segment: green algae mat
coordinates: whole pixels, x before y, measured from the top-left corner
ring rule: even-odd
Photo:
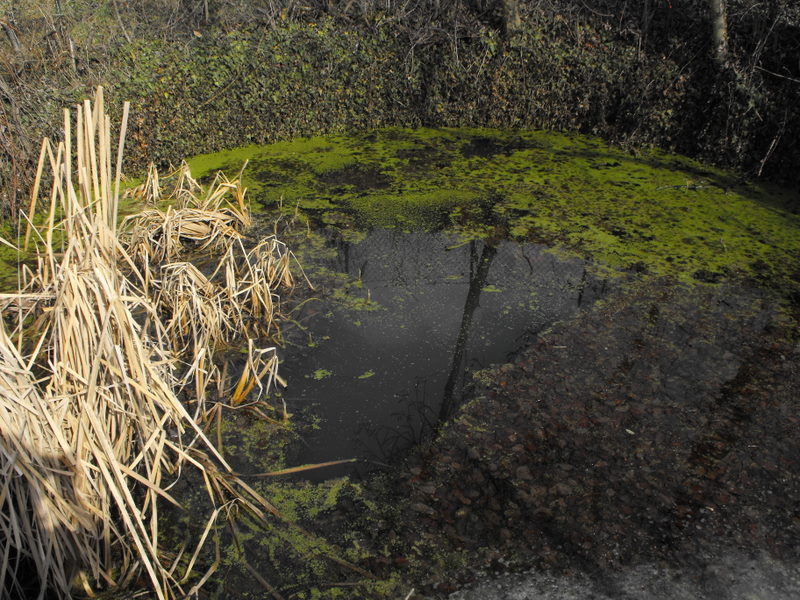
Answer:
[[[511,239],[548,244],[557,252],[591,259],[597,268],[668,276],[686,283],[743,279],[795,297],[799,293],[800,197],[793,191],[746,181],[743,177],[654,149],[630,153],[595,138],[542,131],[447,129],[386,129],[353,135],[306,138],[264,146],[251,146],[193,158],[189,162],[196,177],[210,177],[218,168],[236,174],[248,160],[245,175],[252,199],[265,208],[278,205],[289,211],[299,210],[319,222],[349,230],[374,227],[456,231],[468,239]]]

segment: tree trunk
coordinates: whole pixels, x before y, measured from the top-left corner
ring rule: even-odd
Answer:
[[[728,37],[727,20],[725,0],[709,0],[709,5],[711,13],[712,27],[712,50],[713,56],[716,62],[721,65],[727,61],[728,55]]]

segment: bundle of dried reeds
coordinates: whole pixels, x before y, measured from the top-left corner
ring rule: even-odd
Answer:
[[[232,181],[219,172],[204,195],[192,177],[185,162],[179,170],[160,178],[167,186],[155,195],[174,200],[165,210],[151,209],[125,219],[123,237],[166,326],[170,342],[177,354],[185,356],[190,366],[187,372],[201,377],[204,385],[224,386],[223,373],[213,362],[215,350],[243,336],[250,338],[276,338],[281,334],[277,322],[279,298],[277,290],[295,286],[290,267],[292,255],[288,248],[274,236],[267,237],[250,249],[245,246],[241,232],[252,223],[245,201],[246,189],[241,186],[241,175]],[[205,273],[185,260],[208,248],[218,250],[221,257],[212,272]],[[277,359],[274,348],[257,349],[258,360],[269,366],[269,381],[276,380]],[[241,390],[255,387],[242,381],[235,389],[235,404],[242,401]],[[244,379],[263,372],[261,368],[243,372]],[[254,360],[251,352],[248,364]]]
[[[173,296],[187,299],[185,308],[172,310],[170,323],[162,322],[163,308],[148,296],[146,278],[118,239],[116,227],[122,150],[128,110],[126,103],[113,171],[110,119],[104,111],[102,88],[98,90],[93,106],[88,100],[77,111],[74,138],[70,113],[65,111],[65,138],[53,149],[46,143],[54,176],[47,221],[42,230],[31,229],[39,249],[38,270],[29,278],[11,315],[10,332],[5,323],[0,324],[0,564],[3,597],[27,596],[30,568],[38,575],[38,597],[55,588],[68,598],[76,572],[86,588],[124,585],[144,571],[159,599],[180,596],[200,551],[166,562],[159,551],[159,499],[175,503],[167,491],[183,468],[199,470],[214,506],[201,542],[206,541],[214,520],[235,504],[244,506],[261,518],[276,509],[235,476],[177,396],[188,377],[179,380],[174,339],[188,335],[187,325],[197,314],[214,312],[228,315],[207,279],[189,265],[172,265],[168,279]],[[190,333],[197,347],[189,363],[196,396],[203,397],[206,386],[204,352],[212,352],[218,334],[210,330]],[[240,402],[245,388],[273,374],[276,361],[251,346],[250,372],[241,379],[233,400]],[[64,246],[57,252],[52,241],[58,230]]]
[[[126,197],[133,198],[147,205],[154,205],[162,200],[180,200],[187,195],[193,195],[201,191],[201,187],[198,182],[191,177],[190,168],[184,160],[179,167],[166,175],[160,175],[154,163],[149,164],[145,181],[139,185],[128,189],[125,193]]]
[[[163,197],[174,201],[164,210],[154,208],[146,210],[125,220],[123,227],[128,233],[127,245],[131,254],[141,266],[176,259],[191,251],[224,251],[234,241],[241,238],[241,231],[253,224],[244,200],[246,189],[242,187],[239,179],[231,182],[222,173],[218,174],[203,198],[195,193],[200,190],[185,163],[178,171],[168,177],[178,179],[173,190],[167,193],[163,191],[153,192],[149,180],[136,198],[146,202],[152,197]]]
[[[291,288],[294,284],[294,279],[290,268],[291,254],[286,245],[273,236],[269,236],[247,251],[241,243],[231,245],[212,276],[213,280],[220,282],[220,286],[227,301],[225,307],[230,320],[238,331],[245,332],[249,336],[268,336],[277,332],[275,318],[278,312],[276,308],[279,296],[274,292],[282,287]]]

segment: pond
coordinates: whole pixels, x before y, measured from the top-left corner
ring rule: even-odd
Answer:
[[[294,223],[297,256],[317,288],[292,316],[299,325],[282,351],[282,373],[289,385],[281,394],[290,411],[313,415],[319,428],[303,433],[291,465],[358,457],[362,469],[326,468],[310,475],[331,502],[297,519],[327,531],[392,591],[376,597],[406,597],[398,582],[410,582],[437,598],[474,580],[476,571],[526,568],[580,575],[577,581],[614,598],[625,597],[609,570],[668,564],[690,579],[707,576],[698,565],[730,562],[729,556],[767,554],[794,566],[800,558],[800,433],[800,223],[798,194],[657,150],[624,151],[592,138],[557,133],[472,129],[388,129],[347,136],[311,138],[202,156],[189,162],[198,177],[209,177],[217,167],[237,174],[246,160],[252,199],[268,213]],[[292,484],[307,492],[308,480],[265,489],[292,507],[298,503]],[[305,573],[294,573],[314,595],[330,572]],[[389,466],[387,474],[355,484],[337,477]]]
[[[309,304],[305,309],[312,347],[285,352],[282,374],[290,383],[283,395],[289,407],[311,407],[321,421],[319,431],[305,439],[305,450],[297,457],[300,463],[317,463],[356,456],[386,464],[426,437],[461,401],[465,369],[474,370],[505,362],[538,332],[598,298],[606,284],[589,275],[582,260],[558,258],[539,245],[502,241],[489,245],[478,240],[465,242],[452,234],[373,229],[360,242],[331,241],[337,252],[326,267],[348,275],[353,284],[347,294]],[[330,476],[341,471],[328,470],[318,476]]]

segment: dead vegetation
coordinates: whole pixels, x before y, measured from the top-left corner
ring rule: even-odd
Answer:
[[[242,404],[252,389],[263,390],[277,379],[275,348],[259,348],[253,339],[276,335],[277,288],[293,284],[287,247],[272,237],[247,250],[241,236],[250,221],[241,186],[220,176],[204,196],[184,166],[174,175],[173,208],[149,210],[124,222],[127,235],[117,229],[122,152],[128,111],[126,105],[114,162],[110,120],[104,110],[102,89],[98,89],[93,105],[87,100],[74,115],[65,110],[64,140],[54,147],[48,140],[43,146],[39,178],[48,162],[53,176],[44,225],[27,230],[37,249],[37,268],[26,272],[19,292],[6,298],[0,337],[0,525],[2,536],[0,571],[3,597],[42,597],[49,588],[67,597],[77,581],[91,594],[93,590],[127,586],[144,575],[157,599],[166,599],[193,593],[220,564],[215,561],[204,575],[194,573],[201,550],[216,521],[244,508],[259,520],[277,512],[273,506],[235,475],[200,427],[211,390],[227,395],[232,404]],[[205,484],[210,506],[205,533],[196,549],[184,549],[167,559],[161,549],[158,509],[162,502],[179,503],[168,492],[177,479],[192,469]],[[215,359],[218,349],[235,340],[248,345],[247,363],[236,385],[230,385]],[[223,255],[217,268],[207,275],[185,260],[189,250],[217,250]],[[161,200],[164,189],[153,172],[141,191],[151,202]],[[195,403],[191,415],[182,399]]]
[[[152,164],[145,183],[130,191],[130,195],[147,204],[154,204],[163,199],[171,202],[166,209],[149,208],[125,220],[122,227],[127,233],[127,246],[130,254],[142,265],[174,260],[190,251],[221,251],[227,249],[232,242],[241,238],[241,232],[252,224],[244,199],[245,191],[238,179],[231,182],[220,172],[204,196],[198,196],[199,186],[191,177],[188,168],[185,164],[166,180],[174,180],[172,189],[167,193],[164,187],[159,187],[159,178]]]

